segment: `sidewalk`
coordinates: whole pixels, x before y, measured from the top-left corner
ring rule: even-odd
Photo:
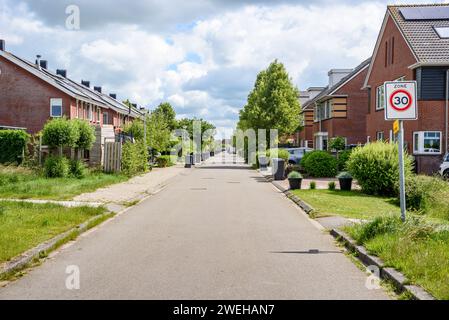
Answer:
[[[140,176],[134,177],[127,181],[109,186],[105,188],[98,189],[94,192],[82,194],[74,197],[73,201],[78,202],[88,202],[111,203],[123,205],[129,202],[138,201],[142,199],[166,185],[169,180],[186,171],[183,165],[179,164],[175,166],[166,168],[155,168],[150,172]]]

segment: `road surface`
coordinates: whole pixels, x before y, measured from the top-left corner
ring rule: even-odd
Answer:
[[[388,299],[383,289],[368,290],[365,285],[367,275],[356,267],[335,244],[331,236],[320,230],[292,203],[256,172],[241,164],[211,164],[195,168],[180,176],[163,190],[130,210],[82,236],[21,278],[0,289],[0,299]],[[79,268],[80,289],[68,290],[66,284],[68,266]]]

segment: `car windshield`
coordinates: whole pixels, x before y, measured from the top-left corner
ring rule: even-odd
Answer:
[[[445,162],[449,162],[449,153],[447,154],[446,155],[444,159]]]

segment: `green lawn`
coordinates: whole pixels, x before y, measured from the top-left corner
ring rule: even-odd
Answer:
[[[364,245],[370,253],[380,257],[387,265],[404,273],[411,283],[420,285],[439,299],[449,300],[449,230],[438,225],[429,224],[425,219],[411,216],[404,225],[397,217],[380,217],[366,224],[348,227],[344,228],[358,243]]]
[[[12,258],[59,234],[68,230],[96,215],[102,214],[106,210],[103,208],[82,207],[68,208],[53,204],[36,204],[21,202],[16,202],[0,201],[0,263],[7,261]]]
[[[338,215],[349,218],[368,219],[377,216],[387,214],[395,214],[400,215],[400,210],[395,198],[388,198],[366,195],[358,191],[343,191],[337,190],[333,191],[327,190],[295,190],[292,192],[315,209],[314,215],[318,217],[321,216]]]
[[[128,176],[100,173],[91,173],[82,179],[70,178],[53,178],[51,179],[43,177],[29,170],[21,168],[10,168],[0,167],[0,198],[31,199],[41,199],[68,200],[79,194],[93,191],[99,188],[127,180]]]

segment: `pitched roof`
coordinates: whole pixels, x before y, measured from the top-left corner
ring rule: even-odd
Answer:
[[[330,87],[329,86],[325,87],[323,91],[315,97],[312,99],[307,101],[304,105],[302,109],[303,110],[305,110],[312,106],[313,106],[313,104],[324,98],[332,95],[339,89],[362,71],[369,66],[371,59],[372,58],[368,58],[360,64],[350,73],[334,85]]]
[[[449,27],[449,18],[444,19],[440,9],[449,10],[449,4],[431,4],[429,5],[396,5],[388,6],[388,10],[391,16],[394,20],[417,59],[421,63],[449,63],[449,39],[441,38],[436,32],[435,27]],[[411,19],[406,19],[401,9],[406,9],[409,8],[415,8],[417,15],[422,7],[424,12],[434,7],[434,12],[431,14],[432,18],[424,16],[417,18],[415,14]]]
[[[122,114],[129,114],[129,108],[124,104],[102,93],[100,93],[90,88],[76,82],[68,78],[63,77],[43,68],[38,68],[37,65],[24,59],[18,57],[12,53],[0,50],[0,55],[9,61],[19,66],[43,80],[61,91],[74,98],[89,103],[93,103],[101,107],[114,110],[115,111]],[[139,111],[132,108],[131,111],[131,115],[137,117],[142,115]]]

